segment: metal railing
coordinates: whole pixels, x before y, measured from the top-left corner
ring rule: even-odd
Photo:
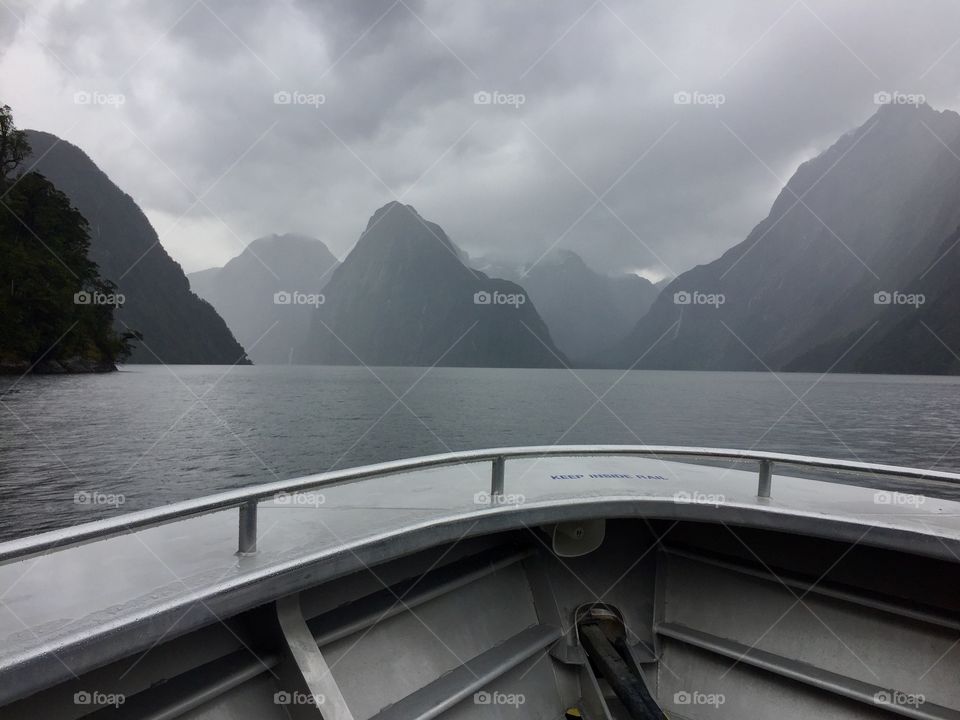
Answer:
[[[506,461],[520,458],[571,457],[583,456],[681,458],[697,461],[756,461],[758,465],[758,498],[770,498],[774,465],[847,472],[865,476],[934,481],[960,486],[960,474],[956,473],[769,452],[694,447],[654,446],[536,446],[455,452],[382,463],[248,487],[31,536],[0,544],[0,563],[228,509],[239,507],[238,553],[255,554],[257,546],[257,515],[259,502],[271,500],[280,493],[295,493],[425,469],[487,462],[491,463],[490,496],[495,497],[504,494]]]

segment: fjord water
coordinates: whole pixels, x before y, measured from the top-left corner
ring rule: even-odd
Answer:
[[[0,386],[0,538],[8,538],[209,494],[221,490],[387,460],[449,451],[511,445],[566,444],[657,444],[749,448],[950,470],[960,470],[960,377],[632,371],[537,370],[275,366],[130,366],[109,375],[6,378]]]

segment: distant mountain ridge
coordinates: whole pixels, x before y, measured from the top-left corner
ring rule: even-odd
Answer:
[[[310,362],[335,365],[460,366],[493,367],[560,367],[566,359],[553,343],[549,331],[522,288],[511,282],[491,278],[464,265],[464,255],[439,226],[422,218],[412,206],[391,202],[375,212],[352,251],[335,271],[324,289],[325,301],[314,313],[312,328],[301,355]]]
[[[255,239],[236,257],[220,268],[211,268],[188,275],[192,290],[212,304],[257,364],[284,364],[302,362],[297,352],[310,330],[312,314],[338,261],[323,242],[313,237],[294,234],[274,235]],[[318,296],[309,304],[310,296]]]
[[[960,224],[960,162],[948,148],[960,149],[960,115],[920,106],[884,106],[860,128],[843,136],[827,151],[800,166],[776,200],[769,215],[743,241],[712,262],[687,271],[671,281],[616,354],[614,364],[624,367],[729,370],[797,369],[823,372],[840,361],[859,331],[889,316],[889,308],[875,302],[875,294],[891,291],[910,292],[919,277],[943,252],[943,242]],[[881,371],[891,365],[864,361],[859,367]]]
[[[578,254],[570,250],[555,250],[537,262],[514,270],[504,265],[488,263],[490,274],[516,282],[527,291],[547,325],[557,345],[567,356],[581,364],[602,363],[607,354],[628,335],[638,321],[648,310],[659,293],[653,283],[635,274],[605,275],[592,270]]]
[[[126,297],[117,328],[142,330],[145,346],[134,351],[133,361],[162,362],[231,363],[244,359],[243,343],[257,362],[431,366],[536,367],[588,366],[718,370],[773,370],[960,374],[960,115],[923,106],[888,105],[795,171],[764,218],[744,240],[713,261],[656,284],[635,275],[608,276],[594,271],[575,253],[561,250],[524,269],[487,262],[482,273],[438,225],[422,218],[412,206],[391,202],[375,212],[343,264],[316,238],[289,234],[258,238],[228,264],[186,276],[163,249],[143,213],[79,149],[46,133],[28,131],[38,170],[61,188],[91,224],[91,257]]]
[[[49,133],[30,130],[27,134],[33,157],[26,163],[57,186],[88,221],[90,229],[90,258],[99,265],[101,275],[116,284],[125,301],[116,315],[118,331],[133,329],[143,333],[143,341],[135,344],[129,362],[227,364],[246,362],[244,350],[212,306],[192,293],[182,268],[166,253],[149,221],[135,202],[109,179],[81,149]]]

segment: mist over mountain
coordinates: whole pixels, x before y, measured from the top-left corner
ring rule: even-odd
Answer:
[[[486,266],[488,274],[517,282],[525,289],[545,322],[557,346],[573,361],[589,364],[602,359],[610,349],[625,338],[652,304],[659,292],[653,283],[635,274],[605,275],[592,270],[577,253],[569,250],[556,250],[537,262],[518,269],[486,259],[479,259],[480,270]]]
[[[245,352],[213,307],[193,294],[180,265],[171,259],[160,243],[157,234],[133,199],[114,184],[81,149],[46,132],[26,131],[33,155],[26,165],[51,180],[68,198],[88,222],[90,238],[89,256],[99,267],[101,276],[115,284],[125,300],[115,317],[118,331],[137,330],[143,334],[143,341],[135,343],[129,362],[151,363],[160,362],[169,363],[231,364],[244,361]]]
[[[936,111],[928,106],[885,105],[862,126],[847,134],[821,155],[801,165],[777,198],[768,216],[739,244],[714,261],[681,274],[668,285],[616,354],[616,365],[652,368],[740,370],[799,368],[825,372],[849,350],[857,332],[889,313],[889,308],[875,299],[878,293],[913,293],[918,279],[944,251],[944,241],[960,224],[960,163],[951,148],[960,148],[960,114]],[[830,351],[810,353],[821,345]],[[875,367],[865,360],[862,367]]]
[[[469,259],[436,224],[423,220],[412,207],[392,202],[376,212],[342,266],[320,240],[295,234],[261,237],[223,267],[192,273],[189,281],[165,252],[143,213],[81,150],[46,133],[28,132],[38,170],[58,185],[90,223],[90,256],[125,297],[116,327],[142,331],[145,347],[136,348],[131,361],[181,363],[232,363],[244,357],[243,344],[258,363],[559,367],[568,358],[577,365],[678,369],[891,372],[958,372],[949,339],[955,336],[956,233],[960,223],[960,163],[960,115],[920,106],[890,104],[797,169],[762,220],[745,239],[712,262],[655,284],[633,274],[605,275],[592,270],[574,251],[558,251],[525,268],[487,258]],[[899,298],[924,297],[911,307]]]
[[[311,237],[293,234],[282,234],[259,238],[250,243],[243,252],[221,268],[211,268],[188,275],[192,289],[216,309],[256,364],[283,364],[301,362],[296,351],[309,332],[312,314],[321,299],[322,292],[338,262],[323,242]]]
[[[510,367],[560,367],[563,359],[540,315],[521,287],[509,281],[493,279],[468,267],[461,258],[465,257],[439,226],[422,218],[413,207],[392,201],[374,213],[352,251],[335,271],[324,289],[325,302],[314,312],[312,328],[302,350],[305,360],[321,364]]]

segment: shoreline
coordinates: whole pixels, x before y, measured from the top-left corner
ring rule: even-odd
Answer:
[[[50,360],[42,361],[34,365],[27,361],[0,361],[0,375],[47,375],[86,374],[116,372],[118,370],[114,363],[106,361],[96,361],[79,358],[72,358],[64,361]]]

